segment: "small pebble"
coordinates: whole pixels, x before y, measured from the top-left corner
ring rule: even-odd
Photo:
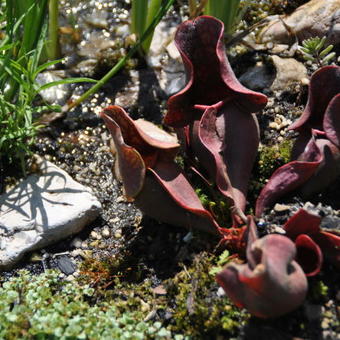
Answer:
[[[89,246],[94,248],[98,247],[99,243],[99,240],[96,240],[92,242],[89,244]]]
[[[226,294],[223,288],[221,287],[219,287],[217,291],[217,296],[220,297],[227,295]]]
[[[276,203],[274,207],[274,211],[276,212],[283,213],[281,212],[286,212],[290,210],[290,207],[287,205]]]
[[[124,200],[126,199],[122,196],[118,196],[120,197],[117,197],[116,202],[118,203],[126,201]]]
[[[327,329],[329,326],[329,324],[330,320],[326,318],[324,319],[323,320],[321,324],[321,328],[323,329]]]
[[[101,249],[105,249],[107,246],[105,242],[101,242],[98,244],[98,248]]]
[[[163,285],[160,285],[154,288],[152,288],[153,293],[157,295],[166,295],[167,293],[167,292]]]
[[[146,322],[152,320],[157,314],[157,310],[152,310],[144,319],[143,321]]]
[[[121,229],[120,229],[116,230],[116,231],[114,235],[115,239],[116,237],[117,239],[122,237],[122,233]]]
[[[98,233],[96,231],[92,231],[90,235],[92,238],[98,240],[102,238],[102,236]]]
[[[305,86],[309,85],[309,81],[310,82],[308,78],[302,78],[301,80],[301,84]]]
[[[72,240],[71,245],[72,246],[76,248],[80,248],[82,245],[82,240],[80,238],[76,237]]]
[[[120,221],[121,220],[117,217],[114,218],[109,220],[110,225],[111,224],[114,224]]]
[[[66,282],[67,281],[74,281],[75,279],[75,278],[72,274],[65,277]]]
[[[270,128],[278,130],[279,129],[279,125],[275,122],[270,122],[269,125]]]
[[[141,301],[141,310],[142,312],[146,312],[150,311],[150,305],[142,300]]]
[[[57,265],[61,272],[65,273],[64,274],[69,276],[75,272],[77,268],[76,264],[67,256],[60,256],[58,257],[57,258]]]
[[[75,250],[71,251],[70,255],[73,257],[81,256],[82,258],[84,255],[84,254],[83,250],[78,248],[79,249],[73,249]]]
[[[88,248],[88,243],[85,241],[84,240],[81,244],[81,248],[84,249]]]
[[[188,243],[193,239],[193,235],[192,232],[187,233],[183,238],[183,241],[187,243]]]
[[[110,229],[108,227],[104,227],[102,231],[102,236],[105,238],[109,238],[110,236]]]
[[[273,228],[273,231],[274,233],[283,234],[283,235],[287,233],[286,232],[282,227],[276,226]]]

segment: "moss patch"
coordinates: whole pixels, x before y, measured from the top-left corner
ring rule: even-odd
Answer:
[[[111,301],[100,300],[96,298],[95,289],[86,284],[82,286],[76,282],[71,282],[60,280],[59,273],[55,271],[49,271],[37,276],[32,276],[26,271],[22,271],[19,275],[2,284],[0,288],[0,338],[8,340],[15,339],[108,339],[169,339],[171,335],[159,322],[144,322],[139,313],[130,309],[121,313],[119,308]]]
[[[205,338],[210,339],[214,338],[218,335],[228,336],[237,334],[242,326],[248,318],[249,314],[236,308],[226,297],[219,297],[217,294],[218,286],[214,279],[214,276],[210,274],[212,267],[217,265],[215,257],[204,252],[196,256],[191,267],[187,268],[183,265],[183,270],[176,275],[174,279],[168,281],[167,286],[170,299],[174,299],[172,308],[173,314],[173,318],[169,325],[169,329],[176,332],[180,331],[186,334],[191,334],[194,339],[200,339]]]

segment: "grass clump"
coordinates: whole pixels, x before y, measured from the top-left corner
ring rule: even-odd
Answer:
[[[38,74],[44,71],[49,67],[61,61],[59,60],[42,63],[44,46],[47,34],[47,0],[40,1],[32,0],[6,0],[0,8],[0,34],[2,38],[0,42],[0,165],[1,171],[7,164],[15,163],[19,160],[23,172],[25,172],[25,156],[30,153],[34,139],[40,127],[34,122],[41,112],[48,110],[57,110],[61,108],[37,102],[38,95],[41,91],[53,86],[66,83],[93,81],[87,78],[72,78],[40,85],[36,81]]]
[[[21,271],[18,276],[3,283],[0,288],[0,339],[16,339],[109,339],[169,339],[171,333],[163,327],[160,322],[144,322],[137,312],[126,311],[122,314],[112,301],[98,301],[95,297],[95,289],[87,285],[81,285],[74,281],[70,282],[61,280],[57,271],[49,271],[37,276],[32,276],[26,271]]]
[[[226,34],[231,35],[234,31],[237,25],[240,21],[244,12],[240,10],[240,0],[208,0],[204,10],[204,14],[209,15],[216,17],[222,21],[225,26],[225,30]]]
[[[25,169],[25,165],[24,161],[25,155],[30,153],[31,147],[34,142],[34,139],[40,126],[32,122],[32,118],[34,111],[32,107],[27,107],[24,102],[20,105],[15,105],[5,100],[4,95],[0,94],[0,165],[3,166],[7,163],[13,163],[17,158],[19,161],[22,169]]]

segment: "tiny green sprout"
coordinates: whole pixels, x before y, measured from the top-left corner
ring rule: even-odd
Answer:
[[[327,65],[331,60],[335,57],[336,53],[330,51],[333,49],[333,45],[329,45],[325,47],[326,37],[322,37],[324,38],[316,37],[303,40],[302,45],[298,47],[302,53],[304,59],[316,63],[320,67]]]
[[[316,282],[312,287],[312,296],[315,297],[313,298],[318,300],[327,297],[328,293],[328,287],[324,282],[320,280],[321,281]]]
[[[230,259],[229,258],[230,254],[228,250],[226,250],[222,252],[218,259],[217,264],[221,266],[223,266],[228,262],[229,262]]]
[[[209,274],[213,276],[214,276],[223,269],[223,268],[230,260],[230,254],[228,250],[226,250],[222,252],[218,258],[217,263],[216,261],[216,266],[214,266],[210,269]]]

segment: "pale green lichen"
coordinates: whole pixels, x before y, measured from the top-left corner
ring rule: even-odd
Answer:
[[[61,280],[57,271],[51,271],[35,276],[30,275],[27,271],[22,271],[19,275],[3,283],[0,288],[0,339],[10,340],[15,339],[108,339],[167,339],[171,338],[171,333],[163,327],[160,322],[144,322],[135,311],[125,311],[121,314],[117,307],[110,301],[100,301],[93,299],[95,295],[95,289],[91,288],[88,284],[82,285],[74,281],[70,282]]]

